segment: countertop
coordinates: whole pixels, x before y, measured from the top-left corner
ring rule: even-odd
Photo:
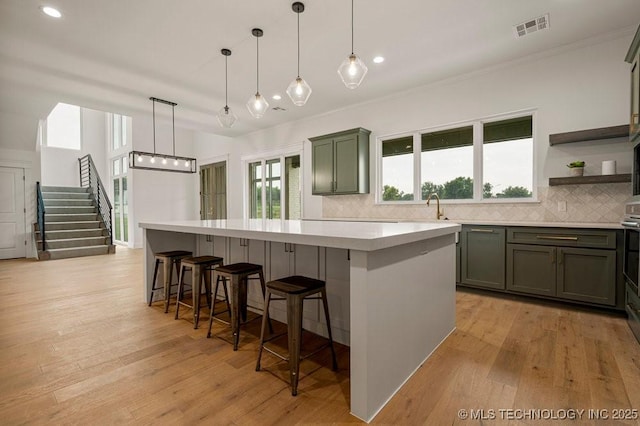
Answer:
[[[372,251],[456,233],[462,228],[454,221],[412,222],[377,222],[294,220],[227,219],[229,220],[206,220],[142,222],[138,225],[145,229],[204,235],[217,235],[221,236],[300,244],[367,251]]]
[[[385,223],[456,223],[462,225],[482,225],[505,226],[547,227],[581,228],[584,229],[623,229],[619,222],[614,223],[600,222],[602,223],[582,222],[545,222],[523,221],[507,221],[475,220],[451,219],[438,221],[432,220],[408,219],[402,219],[366,218],[323,218],[321,219],[307,219],[303,220],[312,222],[319,221],[324,221],[331,222],[335,221],[361,223],[362,222]]]

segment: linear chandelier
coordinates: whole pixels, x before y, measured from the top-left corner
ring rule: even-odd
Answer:
[[[196,158],[184,157],[175,155],[175,109],[176,103],[153,97],[149,97],[153,104],[153,153],[132,150],[129,154],[129,168],[136,169],[164,171],[186,173],[197,173]],[[173,155],[163,154],[156,153],[156,135],[155,112],[155,106],[156,102],[172,106],[172,131]]]

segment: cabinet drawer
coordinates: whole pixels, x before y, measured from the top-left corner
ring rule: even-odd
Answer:
[[[518,227],[509,227],[507,230],[507,242],[509,243],[572,247],[616,249],[616,231],[612,230],[602,230],[558,228],[540,228]]]

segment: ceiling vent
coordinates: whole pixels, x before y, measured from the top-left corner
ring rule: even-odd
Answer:
[[[516,38],[519,38],[532,33],[548,29],[550,24],[549,21],[549,13],[544,15],[536,18],[513,26],[514,31]]]

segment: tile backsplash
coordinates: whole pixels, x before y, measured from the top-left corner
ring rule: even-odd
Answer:
[[[520,203],[443,204],[445,217],[451,220],[524,221],[537,222],[574,222],[597,223],[618,223],[624,214],[624,206],[630,197],[631,191],[631,183],[613,183],[611,184],[593,184],[571,185],[538,188],[538,202]],[[374,194],[359,195],[327,196],[323,198],[323,217],[328,218],[412,219],[421,219],[430,220],[435,219],[435,204],[428,207],[424,204],[402,205],[376,205]],[[559,211],[559,202],[566,202],[566,211]]]

